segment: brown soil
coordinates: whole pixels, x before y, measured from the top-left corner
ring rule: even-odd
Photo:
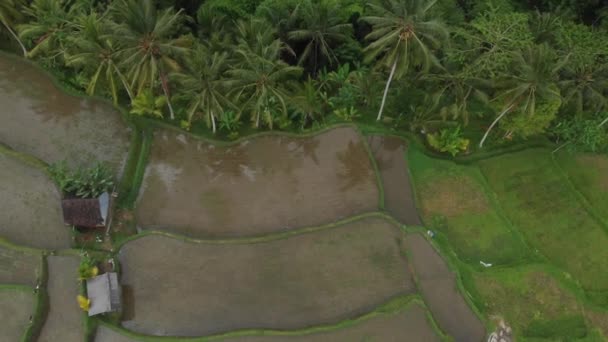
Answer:
[[[379,170],[383,185],[385,206],[386,210],[399,221],[407,225],[422,225],[416,208],[412,189],[409,176],[409,170],[405,153],[407,148],[406,143],[401,139],[392,137],[372,136],[367,139]]]
[[[485,336],[485,328],[471,309],[457,288],[455,276],[450,270],[445,262],[428,241],[421,234],[407,234],[405,244],[412,257],[411,260],[423,297],[433,316],[441,328],[456,341],[482,341]]]
[[[71,245],[70,227],[66,227],[63,222],[63,216],[61,210],[61,200],[59,192],[56,187],[43,172],[0,153],[0,207],[2,211],[0,218],[0,236],[5,238],[14,243],[32,247],[54,249],[67,248]]]
[[[161,131],[156,134],[136,211],[137,223],[145,228],[166,230],[195,237],[224,236],[250,236],[331,222],[359,213],[378,209],[378,190],[370,159],[361,137],[352,128],[338,128],[309,138],[289,138],[281,136],[267,136],[255,138],[230,147],[218,147],[173,131]]]
[[[23,335],[27,327],[30,323],[30,317],[34,314],[35,302],[35,298],[33,291],[29,291],[6,289],[0,289],[0,341],[12,342],[13,341],[21,341]]]
[[[118,169],[126,159],[129,143],[129,136],[127,127],[116,110],[108,104],[69,96],[54,86],[50,78],[39,70],[19,58],[10,58],[0,53],[0,103],[3,119],[0,129],[0,141],[19,151],[33,155],[47,162],[66,160],[72,165],[88,165],[97,161],[108,162]]]
[[[603,191],[608,191],[608,156],[596,154],[581,154],[576,157],[577,162],[580,166],[584,168],[588,168],[597,170],[599,176],[597,179],[599,186]]]
[[[17,251],[0,246],[0,284],[15,284],[28,285],[34,287],[37,285],[40,274],[40,268],[42,263],[42,259],[40,255],[29,254]]]
[[[190,243],[161,236],[146,236],[128,243],[121,250],[119,256],[123,274],[122,283],[132,289],[132,309],[126,308],[133,318],[122,322],[124,326],[137,332],[155,335],[200,336],[247,328],[295,329],[322,324],[331,324],[366,313],[396,295],[412,293],[416,290],[411,276],[407,271],[407,262],[401,254],[401,231],[386,221],[379,219],[365,219],[336,228],[294,236],[286,239],[254,244],[223,245]]]
[[[70,256],[52,256],[47,259],[48,263],[49,276],[47,285],[47,289],[49,297],[49,309],[46,320],[43,326],[38,342],[79,342],[83,341],[84,335],[84,329],[83,312],[79,307],[77,301],[77,296],[79,293],[79,285],[77,271],[79,264],[79,258]]]
[[[599,328],[604,336],[608,336],[608,311],[596,311],[587,309],[585,312],[587,318],[595,327]]]
[[[421,206],[425,216],[433,214],[439,214],[449,218],[457,216],[467,212],[483,213],[489,209],[489,204],[484,194],[472,180],[467,177],[451,175],[446,174],[441,178],[436,177],[431,180],[424,182],[421,188],[421,192],[420,196]]]

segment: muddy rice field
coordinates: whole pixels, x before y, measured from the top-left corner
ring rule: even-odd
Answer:
[[[82,285],[78,280],[81,250],[75,249],[71,228],[63,224],[60,192],[40,164],[28,162],[33,157],[47,163],[66,160],[70,166],[89,166],[97,161],[109,163],[120,181],[130,143],[129,125],[109,103],[70,96],[58,89],[47,74],[21,59],[0,55],[0,103],[3,107],[0,143],[13,151],[0,152],[0,241],[0,341],[19,341],[36,316],[36,291],[46,291],[48,303],[37,342],[80,342],[89,335],[97,342],[128,342],[158,337],[201,337],[219,335],[213,339],[237,342],[292,341],[441,341],[447,333],[457,341],[483,341],[486,330],[457,287],[455,275],[424,235],[412,233],[413,226],[422,226],[410,181],[407,141],[395,137],[365,136],[353,125],[337,127],[299,138],[275,133],[229,143],[210,142],[176,130],[155,128],[142,185],[132,213],[139,234],[126,240],[106,241],[108,251],[96,251],[119,262],[124,308],[111,329],[102,325],[93,332],[76,300]],[[390,304],[405,298],[409,301],[396,309]]]
[[[224,236],[249,236],[326,223],[363,212],[377,210],[379,193],[372,165],[363,140],[352,128],[339,128],[308,138],[291,138],[280,136],[265,136],[252,139],[227,147],[216,146],[180,133],[160,130],[155,136],[149,162],[137,207],[137,222],[145,228],[166,230],[193,237]]]
[[[335,323],[346,318],[363,314],[395,296],[415,292],[415,286],[400,248],[403,239],[401,231],[386,221],[378,219],[365,219],[334,228],[284,239],[254,244],[218,244],[191,243],[161,236],[146,236],[135,240],[122,247],[119,258],[123,272],[123,284],[133,291],[133,316],[122,324],[126,327],[137,332],[155,335],[199,336],[246,328],[293,329],[322,324]]]

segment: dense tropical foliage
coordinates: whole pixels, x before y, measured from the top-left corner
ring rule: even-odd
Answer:
[[[435,143],[454,128],[481,148],[486,140],[493,144],[545,134],[572,147],[597,151],[606,149],[608,130],[608,13],[601,1],[495,0],[247,0],[166,1],[160,0],[7,0],[0,2],[0,34],[29,57],[62,76],[63,81],[74,88],[113,99],[115,103],[130,106],[130,113],[167,120],[187,129],[204,125],[212,132],[236,136],[239,129],[250,126],[259,129],[309,129],[329,122],[357,120],[390,127],[429,134]]]

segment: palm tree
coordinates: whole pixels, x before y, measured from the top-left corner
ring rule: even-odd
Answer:
[[[562,75],[564,79],[559,84],[564,96],[564,102],[574,108],[575,114],[580,115],[586,112],[599,112],[608,106],[608,99],[603,93],[604,89],[608,89],[608,68],[604,65],[597,64],[588,65],[572,68],[568,67],[564,68]]]
[[[17,41],[21,48],[25,57],[27,57],[27,50],[17,35],[11,27],[14,25],[17,20],[21,18],[20,9],[22,5],[21,0],[3,0],[0,4],[0,22],[14,39]]]
[[[159,81],[163,92],[166,98],[172,120],[176,118],[170,100],[170,92],[167,77],[169,71],[177,71],[179,67],[177,58],[186,56],[192,41],[187,37],[183,36],[178,38],[174,37],[184,20],[183,9],[176,12],[171,8],[158,11],[153,0],[118,0],[113,2],[110,9],[114,20],[111,24],[112,32],[111,37],[122,44],[118,53],[122,65],[127,71],[127,76],[130,80],[132,88],[136,90],[137,95],[146,87],[154,88],[155,82]]]
[[[236,109],[226,95],[227,91],[225,73],[228,68],[228,54],[225,52],[212,52],[203,45],[198,45],[192,52],[191,56],[186,59],[186,72],[172,75],[180,86],[180,93],[189,99],[188,114],[189,123],[197,112],[202,111],[205,115],[208,126],[211,126],[214,134],[216,131],[216,122],[226,108]]]
[[[299,64],[302,65],[304,61],[308,61],[312,67],[312,72],[314,76],[319,68],[319,64],[322,64],[322,60],[326,59],[330,65],[338,61],[332,47],[336,44],[346,41],[352,33],[352,24],[343,22],[340,13],[340,9],[337,2],[332,2],[316,0],[308,0],[299,5],[296,14],[301,20],[301,27],[290,31],[287,36],[289,40],[296,42],[307,42],[307,43],[299,58]]]
[[[228,71],[229,81],[228,85],[239,99],[243,99],[243,106],[249,113],[255,128],[259,127],[261,119],[271,128],[276,114],[287,115],[287,100],[289,93],[290,82],[299,77],[302,71],[300,67],[290,66],[280,59],[280,53],[286,48],[278,38],[269,43],[264,42],[267,33],[258,30],[258,44],[251,40],[247,41],[243,37],[239,38],[241,42],[235,52],[238,62],[234,68]]]
[[[290,101],[290,105],[294,112],[294,114],[301,118],[302,128],[310,121],[314,121],[321,117],[322,110],[322,100],[320,96],[320,90],[316,81],[309,77],[303,84],[302,84],[291,98]]]
[[[76,16],[82,14],[85,8],[80,3],[72,4],[67,1],[61,0],[33,0],[29,7],[24,7],[24,13],[32,19],[29,22],[18,26],[19,37],[24,40],[33,40],[34,46],[28,54],[33,57],[40,53],[45,53],[53,61],[58,57],[62,56],[65,50],[65,40],[70,34],[73,29],[72,23]]]
[[[557,86],[557,79],[559,70],[564,66],[566,60],[557,61],[551,49],[545,44],[530,46],[519,52],[513,53],[513,61],[511,71],[499,85],[502,89],[492,101],[498,100],[502,105],[502,110],[492,123],[488,128],[479,144],[480,149],[482,147],[489,133],[498,122],[507,114],[512,112],[519,111],[521,115],[525,115],[531,117],[535,115],[537,104],[542,101],[561,100],[560,92]]]
[[[442,40],[448,38],[448,33],[445,27],[441,22],[429,18],[430,10],[438,0],[381,0],[378,4],[373,3],[369,5],[371,14],[361,19],[372,25],[372,31],[365,37],[372,42],[364,50],[367,62],[378,60],[380,66],[390,68],[390,72],[385,88],[380,108],[378,113],[377,120],[381,119],[389,87],[394,77],[398,79],[413,67],[425,72],[434,64],[439,64],[431,50],[440,46]]]
[[[77,18],[77,28],[73,35],[67,38],[69,45],[66,55],[66,64],[69,66],[75,66],[85,68],[93,66],[95,68],[90,79],[86,90],[89,95],[94,95],[101,74],[105,76],[106,83],[112,95],[115,105],[118,101],[118,91],[116,81],[118,79],[132,102],[134,98],[126,78],[118,67],[117,46],[111,39],[103,38],[107,33],[105,22],[94,12],[89,15]],[[74,50],[74,54],[69,52]]]

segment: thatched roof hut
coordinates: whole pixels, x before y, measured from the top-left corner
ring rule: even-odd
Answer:
[[[72,198],[62,200],[62,206],[64,221],[66,225],[89,228],[100,228],[105,227],[109,218],[110,198],[109,193],[105,192],[97,198],[91,199]]]

